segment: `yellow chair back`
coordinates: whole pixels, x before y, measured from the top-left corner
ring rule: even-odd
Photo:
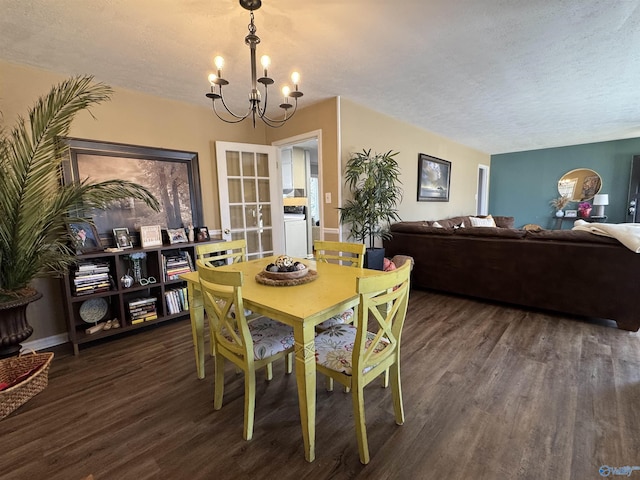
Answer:
[[[246,240],[243,239],[229,241],[217,242],[204,245],[196,245],[196,255],[197,259],[204,260],[208,266],[218,266],[245,261],[247,260],[246,255]]]
[[[344,265],[350,265],[355,267],[362,268],[364,264],[365,244],[351,243],[347,242],[325,241],[318,240],[314,242],[314,256],[317,261],[331,263],[338,263]]]

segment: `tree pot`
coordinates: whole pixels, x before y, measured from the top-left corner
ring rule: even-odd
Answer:
[[[21,349],[20,343],[30,337],[33,332],[33,328],[27,323],[26,312],[27,306],[32,302],[42,298],[42,293],[35,291],[32,295],[24,297],[8,302],[0,303],[0,358],[5,358],[17,355]]]
[[[383,248],[367,248],[365,255],[364,267],[366,268],[378,270],[382,271],[384,265],[385,249]]]

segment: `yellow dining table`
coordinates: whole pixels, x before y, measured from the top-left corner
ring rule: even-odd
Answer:
[[[318,272],[317,278],[309,283],[293,286],[273,286],[260,284],[255,279],[256,275],[275,260],[275,256],[217,267],[222,270],[243,272],[244,278],[242,293],[245,308],[277,320],[293,327],[295,346],[295,365],[303,440],[306,460],[312,462],[315,457],[316,370],[315,363],[315,326],[350,307],[356,306],[359,300],[355,289],[357,277],[381,274],[379,271],[301,259],[310,268]],[[188,282],[189,305],[198,378],[204,378],[204,312],[199,280],[198,271],[180,275],[180,278]]]

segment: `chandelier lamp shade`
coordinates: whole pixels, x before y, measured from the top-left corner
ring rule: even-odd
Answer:
[[[270,127],[280,127],[296,113],[298,99],[304,95],[299,89],[300,74],[294,71],[290,77],[293,84],[293,91],[287,86],[282,87],[283,102],[278,106],[283,110],[281,118],[272,118],[267,115],[268,99],[268,87],[274,83],[273,79],[268,76],[268,71],[271,61],[267,55],[261,56],[261,63],[263,75],[258,78],[258,70],[256,62],[256,46],[260,43],[260,39],[256,34],[257,29],[254,23],[254,11],[260,8],[262,0],[240,0],[240,5],[250,12],[250,22],[248,26],[249,33],[245,38],[245,43],[250,47],[251,77],[251,90],[249,94],[249,107],[245,114],[239,115],[233,112],[226,103],[222,88],[230,83],[222,77],[222,71],[224,64],[224,59],[220,56],[216,56],[214,60],[216,72],[209,74],[210,92],[205,95],[212,100],[212,108],[217,117],[228,123],[238,123],[250,117],[255,128],[257,119],[261,120]],[[263,94],[258,88],[258,84],[262,84]]]

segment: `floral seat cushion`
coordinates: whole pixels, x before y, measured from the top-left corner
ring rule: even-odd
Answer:
[[[326,330],[334,326],[351,323],[353,318],[354,313],[354,309],[352,308],[346,310],[341,313],[330,318],[319,324],[316,328],[319,330]]]
[[[247,323],[253,340],[253,347],[255,359],[258,360],[266,358],[293,347],[294,343],[293,332],[293,328],[266,317],[262,317]],[[228,332],[223,331],[224,336],[228,341],[233,341]]]
[[[352,356],[357,330],[353,325],[345,324],[340,325],[336,325],[323,332],[318,334],[315,339],[315,352],[316,362],[330,369],[352,375]],[[381,339],[378,344],[374,349],[375,353],[382,352],[389,344],[387,340]],[[367,332],[367,338],[366,347],[370,346],[376,335],[371,332]],[[365,373],[374,366],[370,366],[362,371]]]

